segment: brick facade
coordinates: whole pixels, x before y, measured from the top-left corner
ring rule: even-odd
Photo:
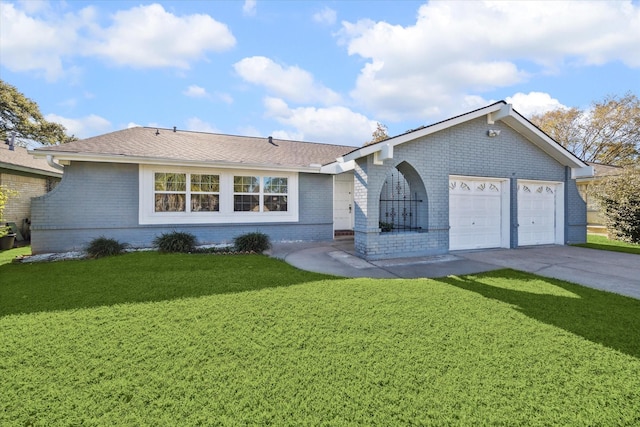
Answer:
[[[299,174],[299,219],[298,223],[253,224],[196,224],[138,225],[139,174],[137,165],[127,164],[72,162],[65,170],[63,180],[53,192],[33,200],[32,209],[32,253],[60,252],[83,249],[92,239],[103,236],[116,239],[133,247],[150,247],[154,238],[163,233],[176,230],[193,233],[200,244],[231,243],[234,237],[249,232],[260,231],[270,236],[272,241],[308,241],[331,240],[333,236],[333,176],[314,174]]]
[[[578,243],[586,241],[586,206],[578,192],[575,181],[570,178],[570,169],[560,164],[507,125],[500,123],[488,125],[486,118],[481,117],[395,147],[393,158],[385,160],[382,165],[374,164],[374,154],[356,160],[355,177],[355,247],[358,254],[367,259],[443,254],[449,252],[449,175],[456,175],[498,178],[506,179],[511,183],[510,236],[511,247],[517,247],[517,179],[525,179],[563,182],[565,189],[565,243]],[[428,218],[426,227],[419,231],[399,233],[382,233],[379,227],[379,195],[387,173],[395,168],[415,170],[417,177],[414,181],[424,186],[426,203],[421,203],[419,215]],[[488,137],[488,128],[500,130],[499,137]]]

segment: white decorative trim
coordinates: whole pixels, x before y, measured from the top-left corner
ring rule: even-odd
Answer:
[[[272,171],[241,170],[177,167],[162,165],[139,165],[139,225],[150,225],[209,224],[271,223],[290,222],[299,222],[298,178],[298,174]],[[198,174],[214,174],[220,176],[220,208],[218,212],[154,212],[154,176],[155,172],[168,172]],[[287,212],[235,212],[233,200],[233,176],[241,176],[284,177],[288,178]]]

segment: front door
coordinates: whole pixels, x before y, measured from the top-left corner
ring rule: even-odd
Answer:
[[[336,176],[334,182],[334,230],[352,230],[354,225],[353,192],[354,187],[353,180],[353,174],[349,173]]]

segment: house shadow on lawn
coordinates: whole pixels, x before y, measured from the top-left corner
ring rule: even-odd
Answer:
[[[120,304],[154,302],[213,295],[254,291],[263,289],[289,286],[316,281],[341,279],[337,277],[299,270],[282,261],[259,255],[159,254],[155,252],[140,252],[98,259],[25,264],[9,264],[0,266],[0,316],[79,309]]]
[[[554,279],[546,278],[523,272],[511,270],[497,270],[491,272],[460,277],[452,276],[435,280],[482,295],[482,296],[513,305],[515,309],[529,317],[544,323],[558,327],[591,341],[640,359],[640,300],[594,289]],[[508,283],[518,283],[527,287],[519,290]],[[552,292],[544,292],[545,288]]]

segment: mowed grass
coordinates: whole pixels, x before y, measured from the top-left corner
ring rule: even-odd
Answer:
[[[634,244],[615,240],[611,240],[604,236],[592,234],[587,234],[587,243],[574,245],[578,246],[595,249],[636,254],[640,255],[640,244]]]
[[[0,266],[10,263],[17,257],[23,255],[31,255],[31,250],[30,246],[21,247],[2,251],[0,251]]]
[[[165,255],[152,253],[138,253],[103,259],[0,267],[0,425],[286,425],[297,426],[394,425],[638,425],[640,413],[640,301],[563,282],[509,270],[434,280],[341,279],[297,270],[279,261],[260,256]]]

